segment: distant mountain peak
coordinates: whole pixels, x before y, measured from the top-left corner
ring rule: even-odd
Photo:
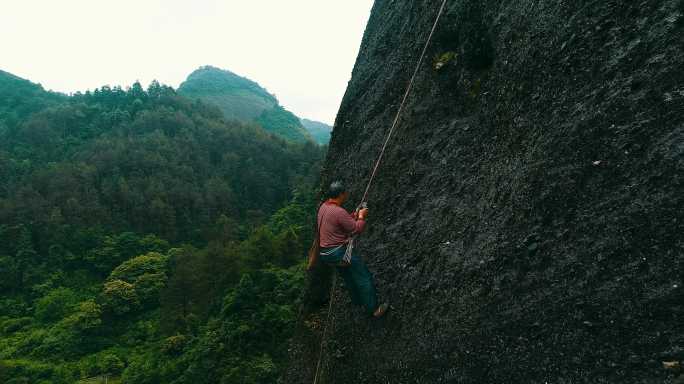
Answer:
[[[226,69],[222,69],[209,65],[205,65],[192,72],[180,86],[178,91],[181,95],[191,98],[199,99],[210,104],[216,105],[223,113],[226,118],[246,122],[254,122],[260,125],[266,130],[288,140],[298,142],[313,141],[313,139],[296,116],[282,107],[275,96],[270,93],[256,82]]]
[[[56,92],[46,91],[41,85],[15,75],[6,71],[0,70],[0,128],[3,119],[8,117],[6,113],[11,116],[10,120],[16,122],[36,111],[43,109],[50,106],[54,103],[62,100],[65,96]],[[4,124],[9,124],[6,120]]]
[[[40,84],[34,83],[28,80],[15,75],[9,72],[4,71],[0,69],[0,85],[4,85],[6,86],[9,84],[26,86],[37,90],[44,91],[43,87]]]
[[[181,84],[181,88],[193,87],[201,84],[206,89],[218,92],[223,92],[234,89],[248,89],[277,104],[278,102],[277,98],[256,82],[248,78],[239,75],[229,70],[223,69],[209,65],[205,65],[192,72],[188,77],[185,82]]]

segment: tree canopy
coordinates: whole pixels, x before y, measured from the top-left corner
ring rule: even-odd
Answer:
[[[108,87],[68,96],[45,92],[40,86],[1,72],[0,85],[0,118],[0,383],[73,383],[88,377],[106,375],[126,383],[215,383],[220,382],[273,383],[283,363],[285,343],[291,332],[302,284],[302,262],[315,207],[313,193],[325,148],[310,142],[296,144],[271,134],[257,124],[228,121],[216,107],[178,95],[174,89],[154,82],[146,89],[137,83],[127,89]]]

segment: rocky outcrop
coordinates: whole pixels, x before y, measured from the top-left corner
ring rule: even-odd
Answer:
[[[678,367],[662,363],[684,360],[684,187],[684,1],[450,0],[369,196],[371,221],[358,246],[375,275],[381,296],[394,305],[386,319],[373,322],[352,309],[346,292],[338,287],[323,351],[321,383],[664,383],[677,381]],[[351,182],[353,197],[359,198],[441,2],[422,0],[376,0],[353,73],[334,128],[323,179],[343,178]],[[321,328],[326,308],[306,314],[291,350],[292,362],[282,381],[290,383],[312,383]],[[313,286],[312,293],[325,292],[326,286]]]

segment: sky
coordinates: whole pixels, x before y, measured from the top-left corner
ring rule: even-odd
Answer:
[[[126,87],[139,80],[145,86],[154,79],[177,88],[190,72],[205,64],[230,70],[255,81],[277,96],[282,106],[301,117],[318,120],[332,125],[352,71],[373,0],[73,0],[15,0],[5,2],[0,13],[0,69],[41,84],[44,88],[66,93],[81,92],[105,85]]]

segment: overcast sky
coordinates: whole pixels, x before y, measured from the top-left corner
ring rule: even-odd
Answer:
[[[107,85],[128,86],[138,79],[145,87],[153,78],[176,88],[190,72],[202,65],[211,65],[227,69],[256,81],[278,97],[282,105],[298,115],[332,124],[351,73],[373,1],[369,0],[51,0],[13,0],[3,2],[0,14],[0,69],[41,84],[47,89],[69,93]]]

